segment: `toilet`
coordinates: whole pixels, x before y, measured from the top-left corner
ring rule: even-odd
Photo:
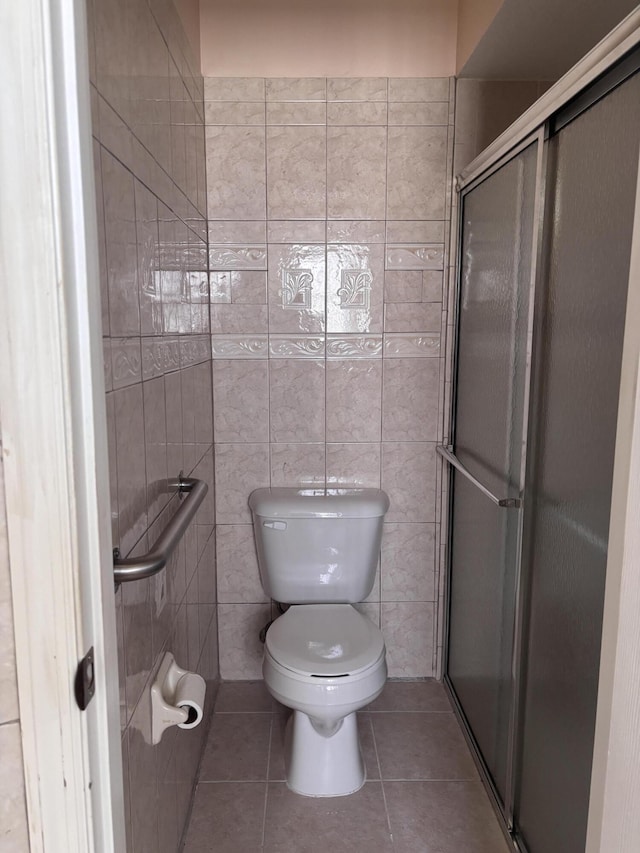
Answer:
[[[264,682],[273,697],[294,711],[287,724],[285,747],[287,787],[300,794],[313,797],[345,796],[359,790],[365,782],[365,770],[359,745],[356,712],[374,700],[382,691],[387,675],[384,640],[379,628],[352,606],[368,597],[375,581],[384,517],[390,504],[387,495],[379,489],[325,489],[265,488],[252,492],[249,502],[252,513],[261,582],[267,595],[290,608],[272,623],[266,634],[263,667]]]

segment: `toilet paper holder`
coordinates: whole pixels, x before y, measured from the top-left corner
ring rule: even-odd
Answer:
[[[156,677],[150,689],[151,701],[151,727],[152,741],[154,745],[159,743],[165,730],[174,725],[184,729],[193,729],[202,721],[206,686],[204,679],[197,674],[178,667],[173,654],[166,652],[158,669]]]

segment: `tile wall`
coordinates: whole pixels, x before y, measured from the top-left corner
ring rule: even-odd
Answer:
[[[2,773],[0,777],[0,827],[1,847],[4,853],[27,853],[30,849],[27,819],[16,669],[13,616],[5,501],[2,447],[0,442],[0,755],[2,759]]]
[[[361,608],[383,629],[391,677],[431,677],[437,671],[437,554],[439,550],[439,476],[434,446],[442,437],[444,381],[444,342],[453,134],[453,81],[448,78],[205,78],[205,104],[216,485],[218,608],[221,675],[225,679],[260,678],[262,649],[257,634],[271,616],[271,605],[260,587],[247,500],[252,489],[268,485],[382,486],[391,498],[375,590]]]
[[[208,301],[203,82],[171,0],[95,0],[89,2],[90,71],[97,199],[112,510],[113,542],[125,556],[148,551],[178,504],[167,483],[181,472],[206,480],[210,491],[166,570],[148,581],[125,584],[117,591],[122,734],[128,850],[142,853],[177,850],[191,799],[205,726],[189,731],[170,729],[156,748],[149,745],[149,684],[165,649],[173,652],[180,666],[202,673],[214,689],[218,671],[215,569],[210,335]]]

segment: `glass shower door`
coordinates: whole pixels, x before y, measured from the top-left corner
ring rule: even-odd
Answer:
[[[455,402],[456,423],[451,485],[449,629],[447,676],[502,803],[507,796],[513,690],[512,664],[516,586],[521,523],[519,501],[523,472],[523,416],[526,396],[538,143],[534,141],[462,198],[461,270]]]
[[[515,816],[518,837],[530,853],[584,853],[598,684],[604,591],[620,377],[636,187],[640,130],[640,74],[636,74],[561,128],[549,141],[548,198],[540,294],[541,327],[536,336],[531,436],[531,459],[527,476],[524,564],[526,568],[528,624],[523,645],[526,662],[521,724],[522,734]]]

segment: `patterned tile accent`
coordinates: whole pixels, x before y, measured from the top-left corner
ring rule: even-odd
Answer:
[[[136,338],[111,338],[112,377],[113,388],[117,389],[141,381],[142,376],[140,340]]]
[[[370,295],[373,278],[370,272],[359,270],[341,270],[341,286],[336,293],[340,298],[340,309],[364,309],[368,310],[370,306]]]
[[[386,259],[386,270],[414,269],[423,270],[444,269],[444,245],[436,244],[427,244],[418,246],[392,245],[387,246]]]
[[[326,350],[327,358],[378,358],[382,356],[382,335],[360,336],[355,335],[343,336],[333,336],[329,335],[327,338]]]
[[[325,341],[324,337],[316,336],[302,336],[296,337],[280,335],[271,335],[269,338],[269,355],[273,358],[314,358],[323,357],[325,352]]]
[[[311,270],[305,269],[284,269],[282,273],[282,284],[281,291],[283,308],[297,310],[311,308],[312,301],[313,281],[313,274]]]
[[[180,365],[182,368],[207,361],[211,356],[210,342],[208,337],[204,336],[189,336],[180,340]]]
[[[179,369],[181,360],[180,342],[177,338],[142,338],[142,378],[146,380]]]
[[[384,339],[384,355],[389,358],[412,357],[438,357],[440,354],[440,336],[437,332],[430,334],[417,335],[403,334],[385,334]]]
[[[267,270],[267,253],[266,246],[210,246],[209,252],[210,270],[237,270],[248,269]]]
[[[212,358],[216,359],[245,358],[268,358],[268,335],[256,335],[252,336],[238,335],[211,335]]]

